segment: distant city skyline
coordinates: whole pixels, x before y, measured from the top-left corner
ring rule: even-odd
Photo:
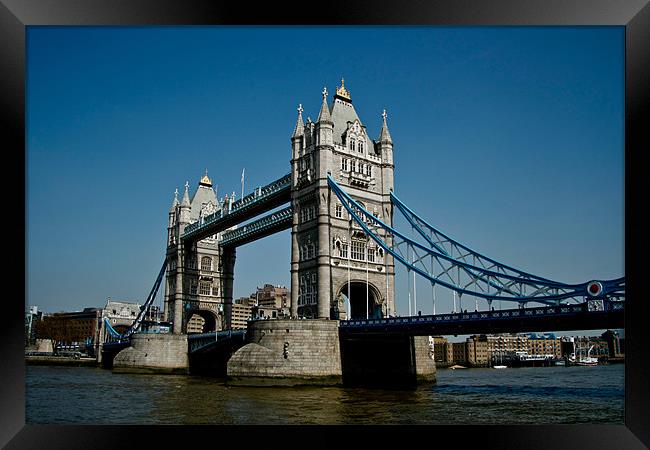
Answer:
[[[305,117],[317,118],[324,85],[332,93],[343,77],[359,116],[372,138],[378,138],[384,108],[394,143],[395,192],[423,217],[447,234],[491,258],[532,273],[570,283],[624,276],[624,31],[623,27],[29,27],[27,31],[27,303],[47,312],[104,306],[108,298],[144,302],[164,257],[167,215],[177,187],[181,193],[186,180],[193,192],[207,169],[220,197],[241,192],[241,174],[245,168],[245,194],[289,172],[290,140],[300,103]],[[248,295],[266,283],[289,286],[290,234],[289,230],[238,248],[233,299]],[[406,270],[397,266],[396,302],[399,315],[408,314]],[[426,315],[432,311],[431,284],[417,280],[418,308]],[[451,311],[452,293],[436,288],[436,312]],[[474,299],[464,300],[463,309],[474,310]]]

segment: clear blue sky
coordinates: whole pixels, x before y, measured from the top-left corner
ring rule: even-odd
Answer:
[[[318,117],[323,85],[332,93],[343,76],[358,114],[372,136],[378,138],[382,109],[386,108],[394,147],[396,194],[439,229],[485,255],[534,274],[571,283],[624,276],[624,27],[263,27],[28,27],[27,42],[27,302],[49,312],[104,305],[107,298],[144,301],[164,257],[167,216],[175,187],[181,189],[187,179],[194,190],[207,167],[221,197],[227,192],[240,192],[240,175],[245,167],[247,191],[289,173],[290,141],[300,102],[305,116]],[[263,283],[289,285],[290,233],[286,231],[238,249],[234,297],[247,296]],[[398,268],[396,296],[399,314],[407,313],[405,270]],[[418,310],[431,311],[431,288],[424,281],[418,284]],[[451,311],[451,294],[438,290],[437,312]]]

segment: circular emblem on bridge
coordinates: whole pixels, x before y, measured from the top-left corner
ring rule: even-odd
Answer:
[[[589,295],[593,296],[597,296],[601,294],[603,290],[603,287],[601,283],[597,281],[592,281],[588,283],[587,288]]]

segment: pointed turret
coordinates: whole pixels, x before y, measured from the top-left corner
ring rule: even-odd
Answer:
[[[303,121],[302,114],[303,109],[301,104],[299,104],[299,106],[297,110],[298,112],[298,117],[296,125],[292,137],[295,138],[303,136],[304,132],[304,125]]]
[[[189,196],[189,182],[186,181],[185,185],[185,189],[182,201],[181,201],[179,209],[180,209],[179,214],[178,222],[186,224],[190,222],[190,212],[191,208]]]
[[[327,104],[327,97],[328,93],[326,87],[324,87],[324,89],[322,93],[323,97],[323,99],[320,111],[317,122],[318,123],[326,122],[331,123],[331,117],[328,105]]]
[[[292,145],[292,159],[296,160],[300,157],[304,150],[305,145],[304,144],[304,126],[302,117],[302,113],[303,109],[301,103],[297,109],[298,113],[298,117],[294,132],[291,139]]]
[[[324,145],[333,146],[333,133],[334,123],[333,123],[327,102],[327,88],[325,87],[322,93],[323,99],[318,119],[316,123],[316,145],[320,146]]]
[[[380,143],[384,144],[389,143],[387,144],[392,144],[393,142],[387,126],[387,114],[385,108],[382,114],[383,121],[379,139]]]
[[[168,245],[171,245],[175,243],[175,240],[173,238],[174,234],[173,230],[176,220],[176,209],[179,204],[178,197],[178,188],[176,188],[174,198],[170,209],[168,215]]]
[[[383,184],[382,188],[385,195],[389,194],[393,187],[393,142],[387,126],[387,114],[385,109],[382,114],[382,127],[380,133],[379,141],[375,143],[375,147],[381,156],[383,165],[382,169],[382,174]]]
[[[189,192],[189,182],[187,181],[186,180],[185,187],[183,198],[181,203],[181,207],[185,207],[185,206],[189,207],[190,205]]]
[[[172,213],[174,213],[176,209],[176,206],[179,205],[178,194],[178,189],[177,187],[174,194],[174,198],[169,212]]]

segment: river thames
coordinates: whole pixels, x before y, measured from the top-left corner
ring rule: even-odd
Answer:
[[[26,366],[26,424],[321,424],[624,424],[624,364],[589,367],[551,367],[495,369],[481,368],[455,370],[438,369],[437,383],[409,391],[331,387],[230,387],[220,379],[196,376],[120,374],[99,368],[47,366]]]

